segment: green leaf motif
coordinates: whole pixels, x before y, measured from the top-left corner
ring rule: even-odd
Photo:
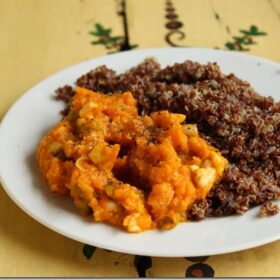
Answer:
[[[102,25],[100,23],[96,23],[95,26],[95,30],[89,32],[90,35],[94,36],[96,40],[89,42],[93,45],[102,45],[107,49],[111,51],[108,53],[114,53],[122,50],[122,46],[124,42],[124,37],[122,36],[111,36],[112,29],[110,28],[106,28]],[[133,49],[139,46],[135,44],[136,45],[129,46],[129,49]]]
[[[256,44],[256,42],[254,42],[252,38],[246,35],[247,36],[241,37],[233,37],[233,38],[237,43],[247,45]]]
[[[88,33],[98,38],[97,40],[91,41],[91,44],[94,45],[101,45],[115,47],[115,45],[116,45],[120,44],[123,39],[123,36],[110,36],[112,29],[108,28],[109,29],[104,28],[100,23],[96,23],[95,25],[95,29],[97,30],[91,31]]]
[[[229,42],[228,41],[225,45],[226,48],[230,50],[235,50],[235,47],[233,43]]]
[[[99,33],[98,32],[90,31],[89,34],[95,36],[99,36]]]
[[[115,37],[110,37],[111,40],[115,42],[115,41],[122,40],[125,38],[122,36],[113,36]]]
[[[249,36],[250,34],[251,36],[251,32],[249,31],[244,30],[240,30],[240,32],[244,34]]]
[[[99,35],[97,36],[108,35],[106,36],[110,35],[110,34],[112,30],[113,29],[105,29],[100,23],[96,23],[95,25],[97,32],[95,32]]]
[[[95,253],[96,249],[96,247],[89,245],[85,244],[82,250],[84,255],[85,256],[87,260],[91,259],[92,255]]]
[[[94,45],[98,45],[98,44],[102,45],[106,45],[104,41],[99,40],[97,41],[92,41],[91,44]]]
[[[259,31],[259,28],[255,25],[251,25],[249,29],[250,30],[240,30],[240,33],[244,35],[242,36],[232,36],[233,42],[227,42],[225,43],[225,47],[229,50],[248,51],[251,49],[243,47],[246,46],[255,44],[257,43],[253,40],[254,36],[261,36],[268,35],[266,34],[268,33]]]
[[[240,30],[240,32],[246,35],[251,36],[263,36],[268,35],[266,34],[268,33],[259,31],[258,27],[254,25],[252,25],[249,30],[250,31],[244,30]]]

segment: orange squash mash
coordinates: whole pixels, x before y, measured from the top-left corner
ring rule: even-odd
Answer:
[[[61,194],[70,194],[80,212],[85,215],[92,215],[95,221],[108,223],[121,228],[129,232],[139,232],[149,229],[169,229],[181,222],[186,221],[188,208],[197,200],[205,198],[211,188],[220,178],[228,161],[214,148],[208,144],[199,136],[196,126],[191,124],[183,124],[185,115],[171,113],[164,111],[154,113],[150,116],[138,116],[136,101],[130,92],[108,96],[82,88],[77,88],[76,93],[72,100],[71,110],[68,116],[56,125],[40,142],[37,153],[37,158],[41,172],[48,183],[52,191]]]

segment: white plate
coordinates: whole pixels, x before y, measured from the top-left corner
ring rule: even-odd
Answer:
[[[181,224],[169,231],[148,231],[138,234],[129,234],[107,225],[95,223],[78,215],[70,199],[65,197],[57,197],[51,194],[47,186],[40,177],[34,156],[36,148],[41,137],[55,124],[61,119],[59,113],[63,104],[52,99],[53,93],[55,89],[66,84],[73,84],[77,77],[98,65],[105,64],[109,67],[121,72],[139,63],[145,58],[151,56],[157,57],[163,66],[188,59],[203,63],[217,61],[224,73],[234,72],[239,77],[252,83],[253,87],[261,94],[273,96],[276,100],[280,100],[280,65],[263,59],[238,53],[206,49],[178,48],[167,48],[165,49],[154,49],[125,52],[106,56],[84,62],[66,69],[52,76],[41,82],[24,94],[12,107],[6,115],[1,124],[0,131],[0,163],[1,181],[6,192],[22,210],[44,225],[61,234],[76,240],[102,248],[134,254],[169,257],[198,256],[218,254],[242,250],[278,240],[280,236],[280,224],[279,215],[267,218],[257,218],[258,208],[253,209],[241,216],[208,219],[200,222],[190,222]]]

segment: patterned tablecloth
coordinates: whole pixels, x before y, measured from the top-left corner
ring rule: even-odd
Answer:
[[[124,1],[104,0],[0,0],[0,35],[1,79],[0,90],[1,94],[0,113],[2,117],[12,103],[30,87],[51,74],[75,63],[109,53],[136,48],[179,46],[204,47],[233,50],[256,55],[280,62],[280,0],[128,0]],[[35,221],[17,207],[0,187],[0,276],[60,276],[123,277],[152,276],[163,277],[205,276],[228,277],[265,276],[280,276],[280,241],[242,252],[209,257],[189,258],[164,258],[144,257],[112,252],[82,244],[62,236],[46,228]]]

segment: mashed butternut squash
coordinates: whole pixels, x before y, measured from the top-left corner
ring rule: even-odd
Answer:
[[[221,176],[227,163],[226,159],[215,149],[204,141],[199,135],[195,125],[183,124],[186,116],[179,114],[174,114],[164,111],[154,113],[150,116],[139,116],[137,112],[137,103],[130,92],[108,96],[82,88],[76,88],[76,94],[72,100],[71,110],[68,116],[55,126],[40,142],[37,153],[37,158],[41,172],[47,181],[52,191],[61,194],[70,194],[80,212],[86,215],[91,214],[95,221],[108,223],[124,229],[129,232],[140,232],[144,230],[156,228],[163,229],[169,229],[181,222],[186,221],[188,209],[196,200],[204,199],[214,184]]]

